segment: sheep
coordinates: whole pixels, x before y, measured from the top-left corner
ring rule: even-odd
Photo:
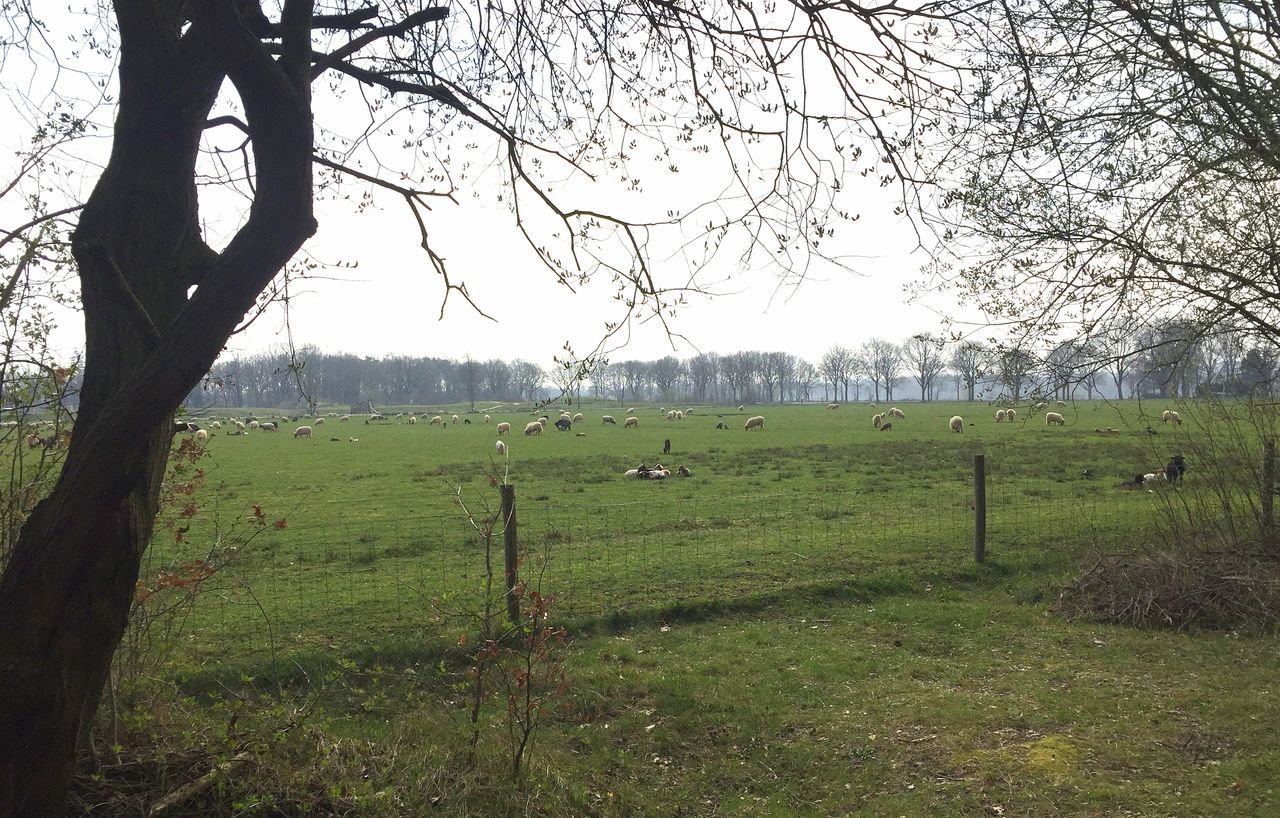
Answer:
[[[1056,406],[1060,408],[1064,408],[1067,406],[1067,402],[1063,400],[1056,400]]]
[[[627,415],[632,415],[636,412],[635,408],[628,408],[626,412]]]
[[[338,437],[331,437],[329,442],[340,442],[341,439]]]
[[[666,413],[666,419],[669,421],[675,420],[677,414],[675,410],[671,410]]]
[[[457,414],[453,414],[451,419],[454,424],[457,424],[459,421],[459,417]]]
[[[245,431],[245,423],[236,419],[233,423],[237,430],[242,433]]]
[[[497,425],[496,429],[499,436],[510,433],[511,429],[511,424],[508,422],[502,422]]]
[[[1046,412],[1046,425],[1052,425],[1063,426],[1065,422],[1064,416],[1056,412]]]
[[[418,421],[417,416],[410,416],[408,420],[409,425],[416,425]]]
[[[437,415],[432,417],[429,421],[430,425],[441,425],[443,422],[443,416]]]
[[[526,436],[537,435],[542,433],[544,429],[543,425],[537,421],[532,421],[527,424],[525,428],[524,433]]]
[[[671,443],[670,439],[665,439],[663,447],[663,454],[669,454],[671,450]]]
[[[1170,411],[1170,419],[1174,425],[1180,426],[1182,422],[1180,415],[1177,411]]]
[[[746,421],[744,425],[744,431],[749,431],[754,428],[762,431],[764,426],[765,418],[762,416],[753,416]]]
[[[344,414],[339,418],[339,422],[348,422],[350,419],[350,415],[348,414]]]
[[[208,437],[208,431],[201,429],[196,431],[195,436],[195,440],[202,443],[207,441]]]
[[[353,437],[349,437],[348,439],[350,443],[357,443],[359,442],[359,438]]]
[[[217,430],[221,429],[222,425],[220,421],[213,421],[210,425],[212,429]]]
[[[878,413],[872,416],[873,427],[877,429],[881,428],[884,419],[884,415],[882,413]]]
[[[840,403],[830,403],[827,407],[828,410],[835,410],[840,408]]]
[[[995,414],[995,421],[998,423],[1004,422],[1006,418],[1006,411],[1003,409],[998,409]]]
[[[953,416],[949,421],[949,427],[953,432],[962,433],[964,429],[964,419],[960,416]]]
[[[253,420],[248,423],[248,429],[255,430],[260,428],[260,424],[257,420]]]
[[[893,427],[891,422],[886,422],[880,427],[879,431],[884,432],[891,431]]]
[[[497,440],[495,447],[498,456],[503,457],[507,456],[507,448],[505,443],[501,440]]]
[[[569,431],[571,427],[571,421],[565,417],[561,417],[554,424],[559,431],[564,432]]]
[[[1006,421],[1012,422],[1016,420],[1017,416],[1017,412],[1016,408],[1010,408],[1006,410]]]
[[[628,416],[624,421],[624,428],[638,428],[638,417],[634,416]]]
[[[684,420],[684,412],[680,410],[675,410],[675,420]]]
[[[1165,466],[1164,473],[1167,480],[1175,483],[1181,481],[1185,472],[1186,468],[1185,458],[1179,454],[1173,454]]]
[[[745,411],[745,405],[744,405],[739,404],[737,408],[739,412]]]
[[[484,415],[484,420],[483,422],[487,424],[491,422],[491,417],[488,413]]]
[[[575,413],[571,420],[574,424],[583,421],[584,417],[582,413]]]
[[[312,436],[312,427],[308,425],[298,426],[293,435],[294,439],[301,438],[306,438],[310,439]]]
[[[274,422],[264,422],[260,423],[258,428],[263,431],[267,431],[274,432],[278,430],[278,425]]]
[[[905,415],[898,407],[893,407],[888,411],[888,415],[898,419],[905,419]]]
[[[537,422],[542,428],[544,432],[548,423],[548,419],[544,417],[545,418],[540,418]]]
[[[1166,410],[1162,411],[1161,420],[1163,422],[1168,422],[1171,420],[1172,414],[1171,410]]]
[[[1040,411],[1046,408],[1047,403],[1043,401],[1034,404],[1034,411]]]
[[[471,419],[469,418],[464,418],[463,422],[465,426],[466,425],[471,425],[472,423]]]
[[[616,425],[616,421],[614,417],[610,415],[604,415],[602,418],[602,425]]]
[[[324,417],[317,417],[315,421],[315,425],[319,426],[320,425],[324,425],[326,421]]]
[[[692,477],[692,472],[685,465],[679,465],[676,471],[676,475],[679,477]]]

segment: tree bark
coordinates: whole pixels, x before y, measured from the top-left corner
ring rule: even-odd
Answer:
[[[83,212],[72,241],[81,281],[86,331],[85,376],[76,431],[57,485],[26,522],[0,582],[0,797],[0,816],[51,816],[63,813],[82,724],[93,716],[128,617],[143,552],[150,541],[170,441],[172,413],[216,359],[227,339],[258,294],[316,228],[311,212],[311,123],[306,51],[274,61],[227,4],[196,4],[191,28],[183,35],[180,3],[128,3],[115,3],[121,38],[120,100],[111,156]],[[198,145],[209,111],[226,76],[234,82],[246,112],[258,172],[256,196],[248,220],[220,255],[199,238],[195,170]],[[304,0],[286,7],[303,18],[284,37],[295,45],[309,33],[310,3]]]

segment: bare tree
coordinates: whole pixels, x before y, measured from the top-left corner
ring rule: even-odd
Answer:
[[[898,346],[886,340],[873,338],[862,345],[862,357],[866,360],[867,371],[875,389],[875,400],[880,400],[880,387],[884,387],[885,400],[893,401],[893,384],[901,373],[902,355]]]
[[[967,401],[975,401],[976,384],[985,375],[989,365],[989,355],[987,350],[981,345],[972,341],[967,340],[959,343],[955,348],[951,356],[950,364],[965,388]]]
[[[923,332],[909,338],[901,345],[901,353],[904,364],[909,367],[914,378],[920,387],[921,401],[926,401],[931,398],[935,381],[944,369],[944,340]]]
[[[832,399],[841,400],[840,386],[844,385],[844,399],[847,400],[847,385],[853,363],[853,353],[845,347],[837,344],[831,347],[823,356],[820,363],[820,369],[823,376],[832,388]]]

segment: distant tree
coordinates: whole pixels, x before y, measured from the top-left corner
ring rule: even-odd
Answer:
[[[866,360],[868,373],[875,389],[875,399],[880,401],[880,389],[883,384],[885,400],[892,401],[894,383],[901,373],[902,361],[902,353],[898,346],[886,340],[873,338],[862,345],[862,357]]]
[[[673,356],[667,356],[649,363],[648,368],[649,377],[663,400],[671,400],[674,396],[674,388],[684,371],[683,363]]]
[[[847,391],[847,386],[854,360],[854,354],[848,349],[836,343],[823,356],[819,365],[822,376],[831,384],[832,390],[831,396],[835,400],[841,400],[840,386],[844,385],[844,400],[848,400]]]
[[[518,398],[530,401],[535,401],[544,381],[545,374],[539,366],[530,362],[517,359],[511,363],[510,367],[512,384],[516,391]]]
[[[811,400],[813,386],[820,376],[816,368],[806,360],[797,358],[793,377],[797,398],[802,402],[807,402]]]
[[[496,400],[503,400],[509,397],[512,388],[511,383],[511,369],[509,364],[501,359],[494,358],[483,362],[483,379],[489,398]]]
[[[729,355],[723,356],[720,361],[720,369],[722,378],[725,384],[730,390],[732,403],[737,403],[745,399],[746,391],[755,378],[755,353],[741,351]]]
[[[694,401],[705,402],[710,400],[716,383],[719,371],[719,356],[714,353],[704,353],[689,359],[686,366],[692,387]]]
[[[902,361],[910,371],[920,388],[921,401],[928,401],[932,395],[935,381],[944,369],[944,352],[945,340],[926,333],[921,333],[907,339],[901,346]]]
[[[977,382],[986,374],[989,365],[989,351],[980,344],[967,340],[956,345],[950,358],[950,364],[966,390],[966,400],[974,402]]]
[[[995,358],[999,380],[1010,400],[1017,402],[1023,399],[1027,383],[1040,363],[1034,354],[1027,350],[1016,346],[1005,346],[996,350]]]

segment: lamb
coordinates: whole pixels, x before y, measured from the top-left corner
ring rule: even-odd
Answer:
[[[472,423],[471,419],[469,418],[464,418],[463,422],[465,426],[466,425],[471,425]]]
[[[964,419],[960,416],[953,416],[949,422],[949,427],[953,432],[962,433],[964,429]]]
[[[411,425],[416,425],[417,421],[417,417],[415,416],[410,416],[409,420],[408,418],[408,423]]]
[[[1168,422],[1171,420],[1172,414],[1171,410],[1166,410],[1162,411],[1161,418],[1161,422]]]
[[[501,440],[497,440],[495,447],[498,456],[503,457],[507,456],[507,451],[506,444]]]
[[[745,406],[740,404],[737,408],[739,412],[745,411]]]
[[[671,450],[671,443],[670,439],[665,439],[663,447],[663,454],[669,454]]]
[[[670,421],[676,419],[677,414],[675,410],[671,410],[666,413],[666,419]]]
[[[602,425],[616,425],[616,421],[614,417],[610,415],[604,415],[602,418]]]
[[[497,425],[497,434],[500,436],[504,434],[509,434],[511,430],[511,424],[507,422],[502,422]]]
[[[1060,413],[1054,412],[1046,412],[1046,425],[1052,425],[1063,426],[1065,423],[1065,419]]]
[[[541,434],[544,428],[541,422],[533,421],[527,424],[524,431],[524,435],[528,436]]]
[[[753,416],[746,421],[744,425],[744,431],[749,431],[754,428],[762,431],[764,426],[765,418],[762,416]]]
[[[630,416],[625,419],[624,424],[624,428],[638,428],[638,418],[634,416]]]
[[[892,431],[892,422],[886,422],[880,427],[879,431],[884,432],[888,431]]]
[[[1006,418],[1006,412],[1003,408],[996,411],[995,417],[995,421],[998,423],[1004,422]]]
[[[684,420],[684,412],[680,410],[675,410],[675,420]]]
[[[724,430],[728,428],[723,422],[718,422],[716,425],[716,430]]]
[[[1164,473],[1168,480],[1175,483],[1181,481],[1185,472],[1186,468],[1185,458],[1179,454],[1173,454],[1165,466]]]

